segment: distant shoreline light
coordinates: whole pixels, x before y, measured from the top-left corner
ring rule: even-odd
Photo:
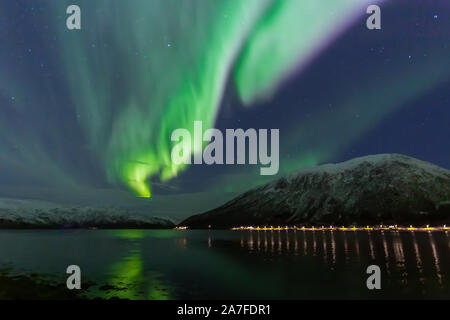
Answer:
[[[279,226],[275,227],[272,226],[268,227],[267,226],[263,227],[246,226],[236,227],[232,228],[233,231],[239,230],[258,231],[280,231],[282,230],[319,231],[373,231],[382,230],[407,231],[441,231],[450,230],[450,227],[445,225],[441,226],[436,226],[432,227],[428,225],[425,227],[417,227],[411,226],[407,227],[395,225],[379,225],[375,226],[364,226],[366,227],[358,226],[347,227],[341,226],[342,227],[336,226],[307,227],[287,226],[283,227]]]
[[[383,231],[387,230],[398,231],[446,231],[450,230],[450,229],[447,225],[437,226],[432,227],[428,225],[425,227],[415,227],[411,225],[409,227],[394,225],[379,225],[375,226],[364,226],[366,227],[358,226],[347,227],[341,226],[342,227],[336,226],[307,227],[289,226],[275,226],[266,226],[262,227],[258,226],[246,226],[234,227],[230,229],[233,231],[284,231],[282,230],[289,231],[287,230],[300,231]],[[190,228],[186,226],[178,226],[173,229],[176,230],[186,230]],[[211,227],[207,228],[211,230]]]

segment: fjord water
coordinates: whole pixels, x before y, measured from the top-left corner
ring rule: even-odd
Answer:
[[[65,285],[67,265],[79,265],[82,273],[82,296],[87,298],[168,299],[361,299],[450,298],[450,233],[446,232],[342,231],[251,231],[101,230],[1,230],[0,235],[0,268],[8,277],[32,275],[40,280]],[[382,290],[369,291],[366,286],[366,268],[374,263],[381,268]]]

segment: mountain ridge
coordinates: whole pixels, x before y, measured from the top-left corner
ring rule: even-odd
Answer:
[[[399,223],[421,223],[447,220],[450,216],[449,204],[450,196],[450,171],[430,163],[400,154],[379,154],[356,158],[337,164],[328,164],[304,169],[248,191],[217,208],[184,220],[180,225],[196,228],[227,228],[243,225],[339,223],[343,224],[392,222]]]
[[[35,200],[4,198],[0,198],[0,228],[5,229],[53,229],[102,228],[119,229],[130,228],[134,229],[139,228],[147,229],[164,228],[173,228],[175,225],[169,218],[153,217],[123,209],[115,208],[103,208],[76,206],[66,206],[44,201]]]

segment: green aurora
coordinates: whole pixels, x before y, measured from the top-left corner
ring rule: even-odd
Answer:
[[[93,181],[104,180],[111,186],[125,186],[139,197],[151,197],[151,183],[162,185],[188,168],[171,162],[171,132],[178,128],[192,129],[194,120],[202,120],[204,128],[214,127],[226,88],[232,87],[242,104],[249,107],[272,99],[289,77],[305,69],[357,19],[364,17],[369,0],[230,0],[226,1],[186,0],[137,0],[130,2],[115,0],[81,1],[77,3],[82,10],[82,30],[66,30],[66,7],[74,1],[47,1],[45,9],[36,14],[38,19],[45,20],[44,33],[34,41],[38,44],[48,43],[41,52],[25,52],[31,56],[23,65],[12,64],[13,56],[21,54],[21,34],[5,38],[4,46],[10,51],[0,51],[0,66],[5,76],[0,77],[0,97],[14,98],[10,111],[18,121],[0,117],[0,168],[6,172],[17,172],[17,182],[22,186],[44,185],[59,190],[94,190],[97,186]],[[417,47],[399,35],[398,42],[414,56],[420,56],[426,47],[428,57],[414,62],[398,58],[390,65],[382,64],[369,68],[353,69],[352,78],[337,72],[328,74],[330,87],[323,87],[324,95],[309,103],[307,107],[313,111],[307,115],[292,115],[292,121],[282,127],[280,143],[281,158],[280,175],[330,160],[393,112],[436,87],[449,77],[450,67],[446,53],[430,38]],[[245,166],[215,177],[209,192],[242,191],[269,179],[257,174],[256,168]],[[53,68],[59,69],[60,77],[44,79],[44,74],[39,68],[38,54],[52,57]],[[81,136],[80,149],[69,153],[65,146],[73,143],[73,136]],[[331,101],[335,110],[334,116],[325,108]],[[350,124],[348,120],[353,113],[361,116]],[[77,123],[69,126],[66,119],[70,118]],[[29,119],[25,124],[21,122],[25,113]],[[5,10],[0,10],[0,17],[6,19]],[[304,103],[293,101],[301,109]],[[80,166],[73,170],[73,165],[84,162]]]
[[[109,180],[113,183],[124,183],[140,197],[149,197],[151,193],[148,181],[153,176],[159,176],[162,182],[174,177],[185,167],[171,163],[170,155],[171,146],[170,133],[177,128],[192,128],[193,120],[202,120],[205,127],[213,127],[224,90],[231,76],[233,80],[242,100],[248,105],[258,99],[269,97],[293,68],[310,59],[331,34],[360,9],[363,1],[357,0],[332,1],[262,0],[200,1],[154,0],[150,1],[136,1],[131,5],[122,1],[96,1],[96,9],[102,12],[102,17],[96,16],[96,10],[83,10],[83,28],[81,32],[71,32],[61,28],[62,58],[68,70],[71,96],[81,117],[85,134],[104,165]],[[122,91],[119,100],[111,101],[110,91],[115,88]],[[122,76],[127,82],[117,88],[117,68],[121,68]],[[57,3],[55,10],[63,11],[65,4]],[[111,111],[113,103],[117,105],[117,110]],[[104,39],[110,40],[102,47]]]

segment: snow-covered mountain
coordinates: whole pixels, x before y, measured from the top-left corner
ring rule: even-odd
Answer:
[[[0,228],[87,228],[91,227],[104,228],[170,228],[174,226],[173,222],[164,218],[150,217],[143,214],[128,212],[127,210],[112,208],[76,207],[65,206],[48,202],[33,200],[11,199],[0,199]]]
[[[442,221],[450,220],[450,171],[426,162],[402,155],[394,154],[382,154],[358,158],[338,164],[329,164],[306,169],[247,192],[218,208],[200,215],[192,216],[180,224],[196,228],[210,227],[215,228],[225,228],[243,225],[297,224],[308,223],[316,224],[327,223],[352,224],[389,222],[404,223]]]

